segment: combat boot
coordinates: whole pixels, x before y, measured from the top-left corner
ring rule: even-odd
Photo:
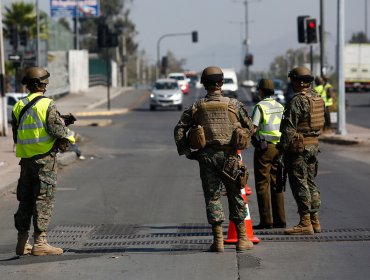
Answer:
[[[310,214],[311,222],[313,229],[314,233],[319,233],[321,232],[321,228],[320,223],[318,216],[318,215],[317,211],[316,213],[312,213]]]
[[[52,255],[61,255],[64,251],[60,248],[54,247],[48,244],[46,239],[46,235],[45,231],[40,233],[34,233],[34,241],[35,239],[34,245],[32,249],[31,254],[35,256]]]
[[[210,247],[210,251],[213,252],[223,252],[224,250],[224,245],[223,236],[222,225],[221,223],[217,223],[212,225],[212,231],[214,238],[212,245]]]
[[[29,242],[29,238],[28,240],[29,235],[28,231],[21,231],[19,232],[18,233],[18,239],[16,247],[16,255],[20,256],[23,255],[27,255],[31,254],[32,246]]]
[[[238,224],[237,223],[236,227],[238,239],[236,246],[236,250],[238,251],[242,251],[249,250],[253,248],[253,244],[248,238],[246,234],[246,230],[244,222],[242,222]]]
[[[286,229],[284,232],[289,235],[311,235],[314,233],[310,218],[310,214],[300,214],[300,220],[299,224],[291,228]]]

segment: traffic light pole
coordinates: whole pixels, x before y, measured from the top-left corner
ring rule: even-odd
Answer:
[[[160,69],[161,62],[160,64],[160,43],[162,40],[163,39],[167,37],[184,36],[186,36],[194,34],[195,31],[188,33],[174,33],[162,35],[158,40],[157,43],[157,60],[156,75],[156,79],[160,78],[159,77]]]

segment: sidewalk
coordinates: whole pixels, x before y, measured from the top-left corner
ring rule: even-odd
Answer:
[[[123,114],[129,111],[127,108],[116,110],[99,109],[97,107],[107,102],[107,91],[106,87],[96,87],[90,88],[88,92],[79,94],[70,94],[60,98],[55,101],[58,109],[61,114],[73,113],[76,117],[83,116],[107,116],[117,114]],[[11,186],[18,180],[20,169],[18,165],[19,159],[15,157],[15,152],[14,154],[11,126],[9,126],[8,132],[8,136],[2,137],[0,135],[0,195],[9,191]],[[102,126],[109,125],[112,120],[106,119],[93,119],[89,118],[88,120],[79,120],[73,125],[78,126],[92,125]],[[67,152],[62,154],[58,154],[58,162],[63,165],[67,165],[73,162],[78,158],[75,152]],[[110,94],[110,99],[111,99],[127,91],[129,88],[112,88]]]
[[[107,89],[104,87],[92,87],[88,92],[80,94],[70,94],[59,99],[56,102],[58,110],[63,114],[73,113],[76,117],[87,116],[106,116],[118,114],[124,114],[130,111],[128,108],[109,110],[96,108],[99,106],[106,103],[107,99]],[[19,159],[14,156],[12,134],[10,127],[7,137],[0,137],[0,195],[5,192],[18,180],[19,174],[19,169],[18,165]],[[320,141],[335,144],[349,145],[364,144],[370,144],[370,129],[365,128],[349,124],[346,125],[347,135],[338,135],[334,133],[323,134],[320,138]],[[81,119],[76,122],[76,126],[92,125],[102,126],[109,125],[111,120],[104,118],[90,119]],[[67,152],[59,155],[58,162],[64,165],[74,162],[77,158],[75,152]],[[117,88],[111,90],[110,98],[112,99],[128,90],[128,88]]]

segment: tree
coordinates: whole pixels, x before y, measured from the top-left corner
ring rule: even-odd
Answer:
[[[353,34],[352,35],[352,36],[349,42],[350,43],[370,43],[370,42],[367,36],[364,32],[358,32]]]
[[[306,47],[298,49],[294,50],[295,49],[288,49],[284,55],[277,56],[274,60],[270,65],[270,69],[269,74],[270,76],[278,79],[287,80],[287,75],[290,70],[295,67],[301,65],[308,64],[310,63],[309,58],[309,49]],[[314,55],[313,59],[314,63],[319,63],[320,59],[318,55]]]
[[[137,44],[133,41],[137,33],[135,29],[135,24],[129,19],[130,11],[127,7],[127,4],[133,0],[111,0],[109,1],[100,1],[101,7],[101,16],[98,18],[80,18],[81,27],[80,28],[80,34],[84,34],[91,35],[84,39],[81,43],[81,47],[87,49],[91,52],[99,52],[96,42],[97,29],[97,25],[101,22],[105,22],[109,26],[112,31],[120,33],[125,37],[126,44],[127,54],[134,54],[137,50]],[[122,40],[120,42],[122,45]]]
[[[176,59],[176,58],[173,52],[169,51],[167,51],[168,67],[168,72],[183,72],[184,70],[184,66],[186,62],[186,60],[184,59]]]
[[[10,5],[5,7],[4,20],[3,18],[4,28],[4,35],[8,37],[10,31],[13,26],[17,26],[18,31],[27,31],[29,39],[36,38],[37,34],[37,27],[35,6],[33,3],[15,2]],[[47,39],[47,14],[41,11],[40,16],[40,39]]]

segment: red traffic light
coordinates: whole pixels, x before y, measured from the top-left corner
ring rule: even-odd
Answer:
[[[312,29],[315,28],[315,22],[313,21],[309,21],[308,27]]]

